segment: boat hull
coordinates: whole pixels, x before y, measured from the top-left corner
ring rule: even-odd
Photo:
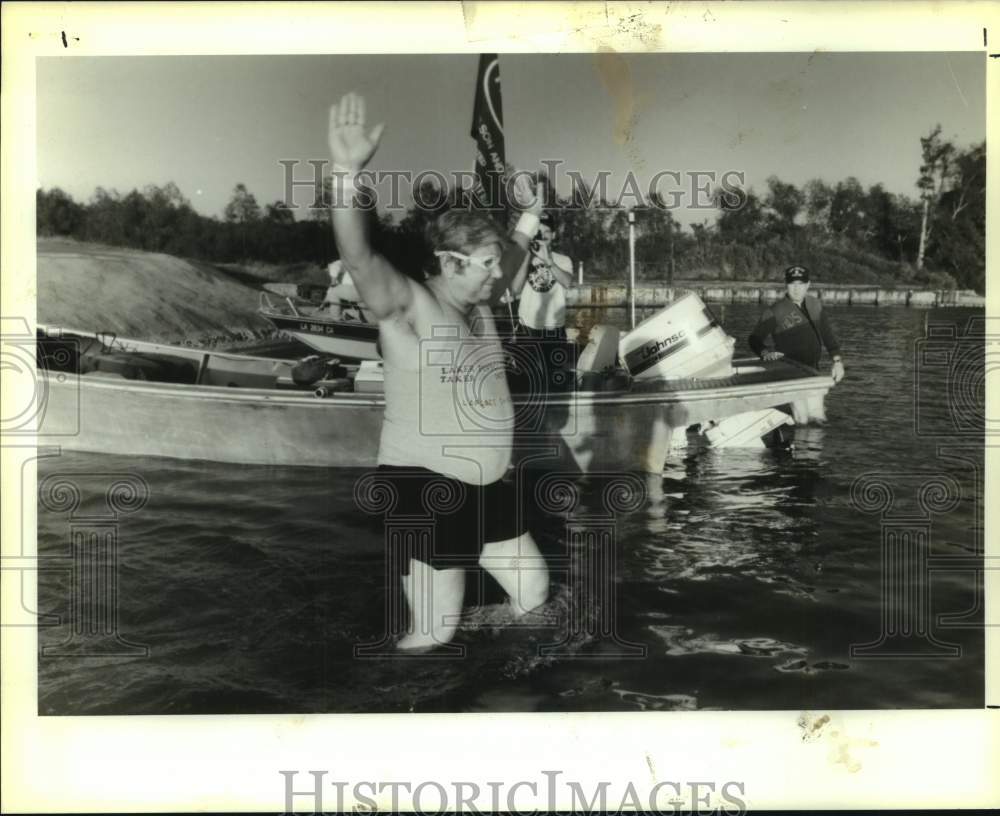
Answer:
[[[274,324],[276,328],[290,335],[299,341],[321,353],[359,360],[378,360],[379,356],[377,352],[378,329],[376,324],[333,320],[308,316],[287,316],[266,312],[261,313]]]
[[[384,408],[383,395],[348,393],[318,397],[310,392],[127,381],[116,377],[44,373],[43,406],[39,412],[38,443],[73,450],[271,466],[374,467]],[[516,457],[535,466],[575,473],[614,470],[661,471],[669,455],[670,439],[675,428],[826,394],[832,382],[829,377],[807,375],[778,383],[737,376],[715,384],[705,380],[694,388],[678,388],[664,382],[637,392],[582,392],[552,395],[543,404],[514,397],[520,424],[516,439]]]

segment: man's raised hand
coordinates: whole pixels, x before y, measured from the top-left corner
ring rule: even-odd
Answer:
[[[375,125],[369,134],[365,134],[365,99],[358,94],[352,92],[344,95],[338,104],[333,105],[330,110],[329,125],[329,144],[333,162],[348,171],[356,172],[362,169],[376,151],[384,129],[384,124]]]
[[[538,216],[544,211],[544,183],[538,180],[533,191],[530,178],[520,170],[514,179],[513,190],[514,203],[523,212]]]

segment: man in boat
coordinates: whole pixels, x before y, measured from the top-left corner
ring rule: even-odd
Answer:
[[[810,283],[809,269],[800,265],[793,265],[785,269],[786,296],[764,311],[748,339],[751,349],[764,360],[773,360],[785,357],[818,369],[824,346],[832,359],[831,376],[836,384],[845,377],[845,371],[839,345],[826,312],[818,299],[808,294]],[[792,411],[796,422],[802,424],[812,421],[825,422],[825,410],[822,397],[792,403]],[[766,341],[769,336],[773,339],[774,349],[767,348]]]
[[[558,373],[566,369],[570,352],[565,328],[566,292],[574,286],[572,261],[568,256],[552,251],[553,225],[551,213],[541,215],[538,233],[530,244],[530,250],[513,280],[511,290],[520,297],[518,311],[519,317],[518,336],[527,340],[535,353],[536,363],[545,374],[548,383],[553,384]]]
[[[548,570],[518,508],[515,486],[504,479],[511,463],[514,417],[503,354],[487,302],[501,276],[501,257],[507,241],[492,220],[465,210],[446,211],[433,225],[431,237],[438,266],[422,284],[400,272],[369,245],[365,214],[355,199],[355,178],[376,151],[384,126],[365,131],[365,99],[351,92],[331,108],[329,137],[339,204],[333,208],[332,221],[339,253],[370,313],[378,320],[383,359],[386,406],[378,454],[379,476],[396,496],[395,515],[435,516],[434,534],[428,539],[406,534],[397,552],[409,614],[409,628],[396,646],[401,649],[427,649],[453,638],[464,601],[465,569],[485,567],[510,597],[514,615],[522,615],[546,602],[549,586]],[[514,237],[523,249],[537,226],[537,215],[525,215]]]
[[[344,266],[342,260],[338,259],[328,264],[328,271],[330,278],[330,285],[326,292],[324,305],[328,308],[331,315],[337,319],[367,321],[361,308],[361,298],[348,271]]]

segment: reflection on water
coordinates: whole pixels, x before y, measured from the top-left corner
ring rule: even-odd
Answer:
[[[848,357],[848,379],[829,397],[827,426],[796,428],[794,451],[712,449],[693,444],[669,462],[662,476],[630,476],[645,492],[637,507],[608,514],[607,479],[584,479],[571,513],[530,508],[530,526],[553,571],[553,596],[537,616],[515,623],[500,591],[488,581],[469,578],[469,602],[456,642],[466,648],[459,660],[435,654],[418,660],[355,659],[353,647],[380,639],[392,586],[384,577],[383,532],[377,520],[358,512],[352,497],[357,471],[250,467],[68,454],[41,462],[40,480],[51,474],[140,473],[151,489],[148,505],[118,523],[121,633],[149,647],[149,657],[112,659],[39,657],[39,711],[46,714],[369,711],[530,711],[981,706],[984,644],[976,625],[937,631],[938,638],[962,645],[962,659],[870,660],[851,657],[850,646],[878,638],[882,608],[881,519],[852,505],[850,485],[863,472],[889,472],[902,501],[903,478],[924,470],[949,472],[964,490],[955,510],[934,519],[931,531],[935,553],[974,553],[979,515],[971,468],[982,462],[974,447],[951,461],[935,456],[938,441],[915,435],[912,348],[922,329],[922,317],[906,310],[842,310],[834,313]],[[975,608],[974,574],[953,569],[932,576],[934,614]],[[41,612],[65,615],[71,591],[70,574],[53,570],[38,574]],[[43,509],[37,519],[41,555],[65,553],[70,529],[68,515]],[[737,337],[752,325],[756,309],[729,307],[726,328]],[[101,500],[99,478],[78,476],[86,509]],[[40,629],[42,646],[66,640],[65,625]]]
[[[709,580],[723,572],[738,570],[742,576],[758,575],[764,580],[773,581],[788,578],[780,574],[790,554],[799,554],[816,533],[813,515],[817,490],[823,490],[819,459],[824,428],[798,428],[794,454],[764,450],[735,448],[697,449],[667,466],[663,478],[648,476],[645,529],[653,534],[636,538],[634,572],[652,577]]]

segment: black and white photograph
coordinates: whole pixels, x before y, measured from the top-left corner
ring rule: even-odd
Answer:
[[[581,714],[782,713],[796,742],[826,751],[832,772],[858,779],[878,739],[846,736],[836,711],[982,712],[988,705],[988,445],[997,427],[986,406],[1000,335],[987,301],[987,92],[1000,32],[982,28],[981,41],[951,50],[721,49],[505,48],[373,53],[318,53],[75,53],[72,29],[34,62],[34,209],[3,206],[35,261],[34,314],[3,310],[4,375],[31,384],[4,408],[5,484],[23,521],[5,533],[5,591],[21,598],[4,623],[34,633],[33,716],[42,728],[146,718],[243,723],[248,715],[399,715],[408,723],[493,722],[493,715],[548,715],[568,724]],[[282,765],[268,810],[321,807],[306,794],[319,767]],[[698,808],[700,794],[681,779],[658,795],[649,753],[638,809]],[[742,813],[755,792],[736,776],[716,776],[704,805]],[[598,782],[588,777],[554,797],[570,809],[588,809]],[[356,809],[389,803],[375,783]],[[342,788],[329,789],[327,808],[351,809]],[[553,798],[554,776],[529,778]],[[30,468],[7,457],[30,447]],[[620,25],[646,25],[616,8]]]

